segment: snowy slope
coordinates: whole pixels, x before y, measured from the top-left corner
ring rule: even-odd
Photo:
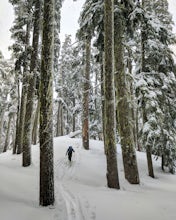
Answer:
[[[138,152],[137,156],[141,182],[140,185],[130,185],[124,178],[121,154],[119,149],[118,156],[119,171],[121,190],[110,189],[106,187],[106,159],[103,152],[103,143],[98,141],[90,141],[91,150],[87,151],[82,149],[81,146],[82,141],[80,139],[65,137],[55,138],[55,145],[54,149],[55,161],[54,165],[55,169],[55,187],[56,203],[54,207],[48,207],[44,208],[39,206],[38,198],[39,184],[39,151],[38,146],[33,146],[32,153],[33,162],[32,166],[25,168],[21,167],[21,156],[17,155],[12,155],[10,151],[6,153],[0,154],[0,174],[1,178],[0,185],[0,220],[79,220],[157,220],[176,220],[176,214],[175,205],[176,203],[176,175],[161,172],[159,167],[160,161],[154,161],[156,179],[151,179],[147,174],[146,159],[145,154]],[[68,145],[73,145],[75,152],[71,166],[65,155]]]

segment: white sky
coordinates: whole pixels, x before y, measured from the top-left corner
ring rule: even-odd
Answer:
[[[78,23],[77,23],[79,16],[80,11],[85,0],[78,0],[75,2],[72,0],[65,0],[63,4],[63,5],[61,13],[61,32],[60,34],[61,42],[63,42],[65,34],[70,34],[72,35],[72,39],[74,42],[75,33],[78,28]],[[10,54],[8,50],[8,46],[12,44],[12,42],[10,39],[10,33],[9,29],[11,28],[13,21],[14,17],[13,16],[13,9],[11,5],[8,1],[9,0],[1,0],[0,3],[0,49],[5,57],[6,58],[10,58]],[[176,0],[168,0],[170,4],[170,10],[173,15],[173,19],[176,25]],[[174,31],[175,33],[176,31],[176,26],[175,24]]]

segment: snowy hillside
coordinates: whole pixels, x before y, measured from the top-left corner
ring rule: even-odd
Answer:
[[[106,187],[106,162],[103,150],[103,143],[96,141],[90,141],[91,150],[86,151],[81,148],[81,139],[73,139],[66,137],[55,138],[55,188],[56,202],[55,207],[44,208],[39,206],[38,196],[39,182],[39,151],[38,146],[33,146],[32,152],[33,160],[33,164],[28,168],[21,167],[21,156],[17,155],[12,155],[10,151],[6,153],[0,154],[0,174],[1,178],[0,185],[0,212],[1,220],[88,220],[156,220],[176,220],[176,175],[161,172],[159,166],[159,161],[154,162],[156,176],[155,180],[147,176],[147,171],[145,154],[138,152],[137,156],[141,182],[140,185],[129,185],[124,178],[123,173],[121,154],[119,149],[118,157],[119,171],[121,190],[110,189]],[[72,145],[75,150],[71,167],[65,155],[68,145]]]

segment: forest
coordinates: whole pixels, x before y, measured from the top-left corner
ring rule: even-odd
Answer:
[[[79,137],[81,146],[87,153],[91,150],[90,141],[101,141],[106,161],[106,170],[104,174],[106,178],[108,188],[121,190],[124,186],[120,184],[119,171],[119,162],[117,158],[117,145],[121,147],[121,151],[124,176],[128,183],[136,186],[141,184],[137,156],[138,152],[146,153],[146,164],[148,171],[148,177],[156,179],[154,164],[156,159],[163,173],[175,174],[176,158],[176,67],[174,54],[172,47],[176,42],[176,36],[173,32],[173,20],[168,8],[168,0],[85,0],[79,18],[79,28],[76,34],[76,41],[72,42],[72,35],[66,35],[62,45],[60,39],[60,24],[62,19],[61,14],[63,0],[9,0],[13,7],[15,16],[13,24],[10,30],[13,44],[8,46],[11,53],[11,59],[5,59],[2,52],[0,52],[0,151],[1,155],[10,151],[13,156],[21,156],[21,167],[31,167],[33,161],[32,146],[39,144],[39,206],[53,206],[55,202],[54,142],[55,138],[60,138],[67,135],[75,141]]]

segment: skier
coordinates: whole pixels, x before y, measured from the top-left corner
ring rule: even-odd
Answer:
[[[72,153],[73,152],[75,152],[73,148],[71,147],[73,146],[69,146],[67,150],[66,155],[68,154],[68,159],[71,163]]]

